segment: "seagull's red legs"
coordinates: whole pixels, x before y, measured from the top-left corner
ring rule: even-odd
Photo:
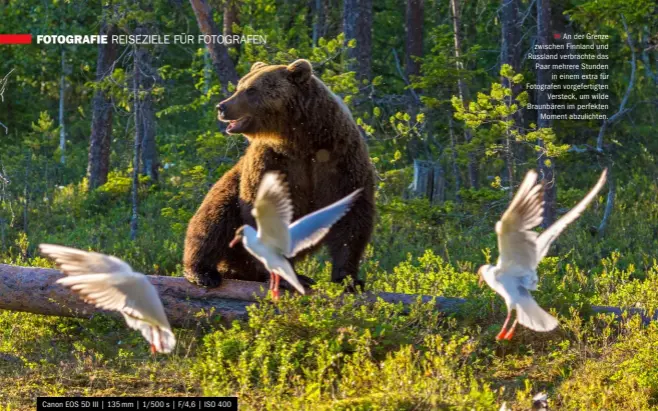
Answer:
[[[506,329],[511,316],[511,312],[509,310],[505,321],[500,332],[499,333],[496,337],[496,340],[500,341],[498,340],[504,339],[507,333]]]
[[[275,301],[279,299],[279,288],[280,276],[276,274],[272,274],[274,275],[274,288],[272,292],[273,296],[273,298]]]
[[[507,332],[502,338],[509,341],[510,340],[511,340],[514,334],[515,329],[518,322],[518,318],[517,320],[516,318],[511,327]]]
[[[272,297],[274,301],[278,300],[279,296],[279,276],[273,272],[270,272],[270,281],[269,288],[272,293]]]
[[[157,350],[156,351],[156,347],[154,343],[151,343],[151,345],[150,350],[152,355],[155,355]],[[150,340],[155,341],[155,337],[154,332],[152,327],[151,330],[152,339]]]

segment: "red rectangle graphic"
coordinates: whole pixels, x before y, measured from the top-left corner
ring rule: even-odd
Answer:
[[[32,34],[0,34],[0,44],[31,44],[32,40]]]

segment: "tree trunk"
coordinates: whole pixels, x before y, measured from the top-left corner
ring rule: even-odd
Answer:
[[[409,79],[420,74],[420,63],[417,59],[423,56],[423,31],[424,9],[424,0],[407,0],[406,11],[406,21],[405,25],[406,30],[405,51],[405,74]]]
[[[149,177],[151,183],[159,181],[159,162],[156,141],[156,125],[155,114],[152,96],[149,93],[144,96],[140,103],[141,137],[142,135],[141,154],[141,162],[140,173]]]
[[[350,70],[356,71],[356,75],[359,80],[371,80],[372,44],[373,1],[374,0],[344,0],[343,5],[343,28],[347,42],[355,38],[357,47],[347,50],[347,57],[351,59]]]
[[[139,74],[138,79],[139,103],[140,114],[139,112],[141,147],[141,165],[139,169],[141,174],[149,177],[152,183],[158,181],[158,171],[159,165],[155,135],[156,125],[152,91],[157,81],[157,74],[152,65],[152,59],[148,49],[139,45],[135,51]],[[144,34],[149,34],[145,28],[139,28],[140,32]]]
[[[449,133],[451,146],[452,156],[452,165],[453,173],[455,181],[455,199],[457,203],[461,203],[460,191],[461,187],[461,178],[459,173],[459,169],[457,161],[457,156],[455,140],[454,133],[454,127],[453,120],[451,115],[449,119]]]
[[[610,217],[614,208],[614,204],[616,191],[616,187],[613,175],[612,163],[608,169],[608,185],[609,191],[607,196],[605,209],[604,211],[604,215],[600,224],[597,231],[599,236],[603,235],[608,225]]]
[[[195,286],[180,277],[148,276],[157,289],[164,305],[169,320],[173,327],[196,328],[205,319],[218,318],[229,324],[234,320],[246,318],[246,307],[256,300],[255,295],[263,296],[262,289],[266,289],[264,283],[247,282],[234,280],[224,280],[219,288],[209,290]],[[12,266],[0,264],[0,293],[3,297],[0,301],[0,310],[22,311],[45,315],[86,318],[102,313],[108,312],[87,304],[68,289],[56,283],[56,280],[64,276],[59,271],[51,269]]]
[[[233,24],[239,24],[238,15],[238,0],[225,0],[223,6],[223,34],[226,36],[231,36],[234,34],[233,29]],[[237,49],[240,45],[236,42],[237,43],[232,43],[227,47],[230,49]]]
[[[542,227],[547,228],[555,221],[556,193],[557,189],[555,178],[554,162],[541,152],[538,161],[538,166],[541,176],[544,181],[544,213]],[[550,25],[551,21],[550,0],[536,0],[537,14],[537,20],[538,44],[547,46],[550,42]],[[552,110],[546,109],[540,109],[537,111],[538,117],[537,124],[539,129],[551,127],[551,122],[547,119],[542,119],[542,115],[550,115]],[[550,70],[537,70],[537,82],[539,86],[547,86],[551,81],[551,75]],[[537,90],[536,95],[537,104],[542,105],[549,104],[548,93],[544,91]],[[548,65],[549,61],[545,60],[541,60],[537,63]],[[543,143],[540,139],[537,144],[543,148]],[[545,164],[549,161],[550,165]]]
[[[502,0],[501,9],[501,24],[502,28],[501,37],[501,66],[507,64],[511,66],[516,73],[520,70],[520,60],[519,41],[520,37],[519,22],[519,0]],[[510,197],[513,192],[512,188],[514,183],[513,177],[515,165],[514,147],[511,141],[511,132],[507,133],[505,144],[506,149],[505,162],[506,173],[503,176],[503,180],[510,189]],[[520,91],[520,86],[511,84],[506,77],[502,77],[502,86],[512,89],[512,96],[506,98],[506,103],[508,107],[512,104],[513,96],[517,95]],[[520,111],[511,117],[514,122],[514,127],[518,127],[521,123],[521,113]]]
[[[61,53],[61,73],[60,82],[59,105],[59,138],[60,160],[61,164],[65,164],[66,135],[65,124],[65,102],[66,80],[66,71],[65,50],[66,49],[62,48]]]
[[[29,221],[29,211],[31,192],[31,184],[30,186],[31,178],[30,174],[31,170],[31,163],[32,153],[29,149],[26,153],[25,164],[25,176],[23,197],[23,232],[27,235],[28,231]]]
[[[313,14],[312,27],[312,41],[313,47],[317,47],[319,39],[325,35],[325,12],[324,7],[323,0],[311,0],[311,9]]]
[[[10,74],[16,69],[11,69],[4,77],[0,78],[0,102],[4,104],[4,95]],[[9,134],[8,133],[9,128],[4,124],[0,121],[0,127],[4,128],[5,134]]]
[[[90,143],[87,172],[88,188],[92,190],[106,183],[109,170],[110,150],[110,144],[112,132],[112,123],[113,113],[111,100],[104,90],[97,89],[92,100],[92,117]],[[117,53],[118,45],[109,41],[108,44],[99,44],[98,51],[96,74],[96,80],[98,84],[112,74]],[[100,34],[110,36],[116,33],[116,26],[109,26],[104,21],[101,25]]]
[[[233,25],[234,23],[238,24],[238,6],[236,0],[225,0],[223,6],[223,35],[229,36],[233,35]]]
[[[204,94],[207,95],[211,87],[212,77],[212,64],[210,56],[207,48],[204,52]]]
[[[222,86],[222,90],[224,94],[228,95],[228,83],[236,85],[239,78],[233,62],[229,56],[228,49],[217,41],[209,41],[206,45],[212,59],[215,70]],[[221,34],[212,18],[212,11],[206,0],[189,0],[195,14],[201,33],[207,36],[217,36]]]
[[[137,237],[138,223],[138,198],[141,150],[143,123],[142,125],[141,107],[139,94],[139,89],[141,81],[140,64],[140,57],[142,53],[138,50],[139,46],[133,46],[133,53],[134,62],[133,69],[133,107],[135,127],[132,182],[131,201],[130,240],[134,241]],[[139,34],[140,30],[138,27],[135,34]]]
[[[464,67],[461,58],[462,43],[461,42],[461,33],[460,10],[459,0],[450,0],[450,6],[452,15],[454,39],[456,66],[459,73],[463,72]],[[468,153],[468,174],[470,187],[474,189],[479,189],[477,163],[473,153]],[[466,108],[467,105],[468,95],[468,89],[461,74],[458,76],[458,90],[460,99]],[[469,143],[472,139],[472,131],[466,127],[464,131],[464,136],[467,143]]]
[[[508,188],[509,186],[508,195],[509,199],[512,200],[514,191],[513,189],[514,181],[514,160],[512,142],[513,137],[510,130],[507,130],[507,134],[505,140],[505,150],[506,154],[505,156],[506,174],[504,179],[507,180]]]
[[[518,13],[518,0],[502,0],[501,15],[502,36],[501,53],[501,64],[510,64],[516,73],[520,68],[520,52],[519,41],[520,35]],[[510,87],[505,78],[503,85],[506,87]]]

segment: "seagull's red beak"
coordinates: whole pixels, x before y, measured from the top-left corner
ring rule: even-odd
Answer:
[[[237,244],[239,243],[242,238],[242,236],[238,236],[240,235],[236,236],[235,236],[233,240],[229,243],[229,247],[232,248]]]

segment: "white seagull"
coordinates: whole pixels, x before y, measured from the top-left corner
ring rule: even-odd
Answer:
[[[538,279],[536,271],[539,262],[543,259],[552,243],[568,225],[577,219],[606,183],[607,168],[601,175],[597,183],[579,203],[561,218],[540,234],[531,230],[542,222],[544,205],[542,184],[536,184],[537,174],[534,170],[528,171],[515,196],[495,228],[498,238],[499,257],[496,265],[482,265],[478,271],[480,283],[484,280],[493,290],[504,298],[508,312],[504,325],[495,339],[512,339],[517,322],[533,330],[545,332],[552,330],[558,325],[558,320],[539,307],[529,292],[537,289]],[[509,330],[506,329],[513,309],[517,311],[517,317]]]
[[[303,217],[291,224],[293,216],[293,209],[288,187],[281,174],[274,172],[268,172],[263,177],[258,190],[252,211],[259,231],[248,225],[244,225],[237,229],[234,237],[229,246],[233,247],[241,241],[246,250],[264,265],[270,273],[270,289],[275,300],[279,298],[279,282],[281,276],[302,294],[306,294],[304,288],[299,281],[288,259],[292,258],[300,252],[317,244],[329,231],[332,225],[341,219],[349,210],[362,189],[358,189],[342,199],[328,206]]]
[[[58,279],[56,283],[69,287],[83,298],[85,302],[93,304],[99,308],[117,311],[123,315],[128,326],[141,332],[144,338],[151,343],[151,352],[170,353],[177,342],[170,326],[157,290],[144,274],[136,272],[125,262],[115,257],[93,252],[88,252],[58,245],[42,244],[39,247],[41,253],[54,259],[61,271],[68,276]]]

